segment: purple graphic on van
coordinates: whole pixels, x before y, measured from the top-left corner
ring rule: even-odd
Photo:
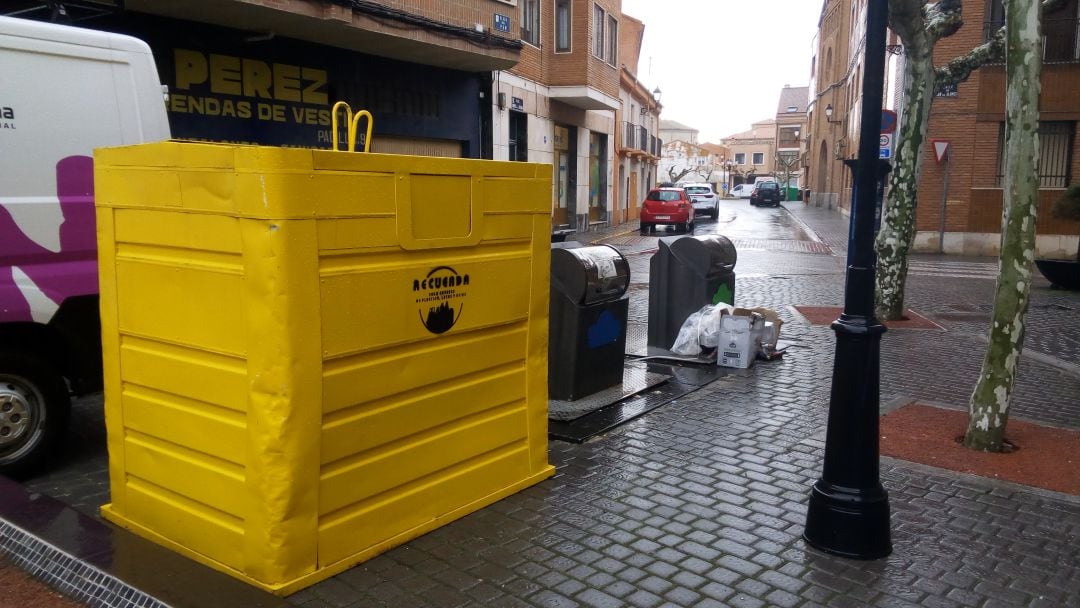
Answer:
[[[0,199],[0,322],[34,321],[47,322],[57,307],[68,297],[97,294],[98,290],[96,254],[96,226],[93,193],[93,159],[86,156],[71,156],[61,159],[56,166],[56,192],[62,218],[59,228],[59,251],[52,251],[26,234],[15,220],[4,201]],[[58,203],[33,202],[16,204],[49,205]],[[42,214],[42,221],[49,219]]]

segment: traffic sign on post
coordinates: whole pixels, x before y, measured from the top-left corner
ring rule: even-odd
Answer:
[[[895,111],[887,110],[882,110],[881,134],[891,134],[895,132],[897,124],[897,115]]]
[[[888,160],[892,160],[893,135],[891,134],[881,133],[879,140],[879,159]]]
[[[948,156],[949,148],[951,143],[949,140],[937,139],[931,139],[930,142],[931,142],[937,163],[940,164],[945,161]]]

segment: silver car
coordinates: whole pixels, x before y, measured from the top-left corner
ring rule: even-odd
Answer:
[[[695,210],[695,215],[708,215],[714,219],[718,218],[719,210],[719,198],[709,183],[687,183],[681,185],[689,198]]]

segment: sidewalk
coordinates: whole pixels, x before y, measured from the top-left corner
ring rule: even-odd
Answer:
[[[796,304],[836,305],[842,301],[844,217],[790,202],[795,214],[835,251],[832,256],[777,252],[740,253],[736,294],[739,304],[767,305],[782,311],[784,337],[798,343],[783,359],[730,375],[585,444],[551,443],[550,456],[557,476],[285,599],[290,605],[314,608],[499,606],[571,607],[746,606],[1080,606],[1080,498],[883,458],[882,481],[890,495],[894,552],[886,560],[856,561],[827,556],[802,542],[808,490],[820,474],[835,341],[831,329],[808,325],[787,307]],[[912,276],[908,291],[911,307],[938,320],[945,331],[897,330],[885,334],[882,350],[882,404],[914,398],[963,408],[982,359],[983,306],[989,303],[993,280],[961,276],[930,258],[924,264],[942,271]],[[1052,363],[1070,355],[1080,336],[1080,294],[1050,291],[1044,283],[1035,285],[1029,338],[1044,358],[1024,357],[1012,415],[1074,428],[1080,426],[1080,376]],[[590,242],[637,228],[628,224],[584,234]],[[168,603],[184,607],[183,596]]]

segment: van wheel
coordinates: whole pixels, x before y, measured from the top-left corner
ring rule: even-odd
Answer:
[[[64,380],[52,366],[35,356],[22,353],[0,352],[0,473],[14,477],[22,477],[38,468],[50,454],[66,431],[70,410],[70,397]]]

